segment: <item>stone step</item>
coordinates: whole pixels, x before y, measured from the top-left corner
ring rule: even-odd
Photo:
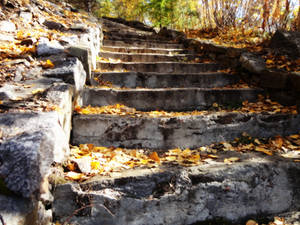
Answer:
[[[153,33],[146,34],[144,33],[120,30],[112,30],[104,32],[104,35],[105,39],[113,39],[113,40],[118,39],[121,37],[123,39],[134,39],[148,41],[156,41],[161,39],[162,38]],[[165,41],[167,40],[163,40],[161,41]]]
[[[117,40],[104,39],[103,42],[103,46],[111,46],[130,47],[135,47],[152,48],[171,49],[182,49],[185,47],[181,44],[165,42],[146,41],[135,39],[121,39],[121,38]]]
[[[214,73],[208,73],[186,74],[173,74],[155,73],[123,72],[114,72],[112,73],[107,72],[103,73],[96,73],[92,76],[98,78],[101,80],[109,82],[118,87],[133,88],[138,88],[136,87],[145,88],[169,88],[190,87],[207,88],[220,87],[228,85],[235,83],[239,81],[239,76],[226,73],[222,73],[218,72]]]
[[[151,62],[138,63],[132,62],[134,63],[122,63],[102,62],[97,62],[97,68],[100,68],[101,71],[108,72],[108,71],[115,72],[133,71],[140,72],[146,72],[169,73],[181,73],[186,74],[190,73],[213,72],[224,69],[224,67],[218,64],[212,63],[190,63],[168,62],[155,62],[151,63]]]
[[[147,26],[144,24],[138,21],[127,21],[123,19],[119,18],[115,18],[103,17],[100,20],[101,24],[108,26],[109,28],[120,27],[126,29],[133,29],[137,31],[150,32],[154,33],[156,31],[151,27]]]
[[[163,61],[168,62],[188,62],[192,60],[204,58],[202,56],[191,54],[170,55],[166,54],[162,54],[144,53],[137,54],[135,53],[126,53],[106,52],[100,52],[100,56],[104,58],[109,58],[113,59],[120,60],[123,62],[159,62]]]
[[[248,100],[251,102],[257,100],[257,95],[262,93],[262,90],[256,89],[215,89],[193,88],[176,88],[154,89],[126,89],[94,88],[86,88],[83,92],[83,105],[100,106],[119,104],[123,104],[141,111],[161,110],[170,111],[180,111],[201,110],[209,108],[215,103],[223,105],[232,105],[232,106],[241,104],[243,101]]]
[[[190,51],[186,49],[169,49],[151,48],[128,47],[110,46],[102,46],[101,49],[102,52],[110,52],[129,53],[134,53],[139,54],[144,53],[163,54],[169,54],[173,55],[180,54],[188,54],[192,51]]]
[[[153,117],[147,116],[135,117],[130,115],[126,116],[98,114],[99,115],[81,115],[77,114],[73,116],[73,129],[72,144],[76,145],[80,144],[89,143],[99,146],[111,146],[127,148],[133,148],[163,150],[175,148],[189,148],[193,149],[213,143],[227,141],[231,141],[240,136],[245,132],[253,137],[270,137],[278,135],[287,135],[299,132],[300,115],[278,114],[263,114],[230,112],[228,113],[213,113],[206,115],[198,115],[166,117]]]
[[[283,159],[278,161],[276,157],[264,157],[259,154],[250,153],[246,154],[236,154],[235,157],[241,158],[240,162],[229,164],[223,162],[204,164],[192,167],[165,166],[164,168],[138,169],[122,172],[109,176],[96,176],[90,180],[83,183],[55,184],[53,209],[56,220],[62,223],[67,220],[71,224],[79,224],[86,225],[99,224],[122,225],[156,225],[160,224],[169,225],[214,224],[246,224],[248,218],[257,219],[263,216],[280,214],[300,207],[299,196],[299,175],[300,171],[299,164]],[[62,176],[56,180],[63,180]]]

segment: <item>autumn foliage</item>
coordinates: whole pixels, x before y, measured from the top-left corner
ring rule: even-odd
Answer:
[[[104,16],[120,17],[131,20],[139,20],[146,23],[158,26],[165,26],[182,30],[193,29],[201,30],[206,29],[218,29],[224,31],[228,29],[241,27],[242,29],[253,28],[258,28],[262,31],[273,31],[276,29],[286,29],[299,30],[300,21],[299,8],[300,0],[209,0],[192,0],[188,1],[182,0],[101,0],[98,8],[95,9],[99,16]]]

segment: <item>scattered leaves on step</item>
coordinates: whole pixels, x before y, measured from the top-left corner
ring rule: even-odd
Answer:
[[[101,62],[116,63],[120,63],[123,62],[119,59],[107,58],[97,56],[97,62]]]
[[[76,106],[75,110],[77,113],[86,115],[91,114],[105,114],[126,116],[139,117],[145,116],[154,117],[170,117],[189,116],[193,116],[208,115],[211,111],[202,111],[180,112],[155,111],[146,112],[138,111],[134,109],[121,104],[114,104],[116,105],[111,105],[99,107],[94,107],[90,106],[84,107]],[[284,106],[261,95],[258,95],[258,102],[252,102],[244,101],[241,107],[232,106],[228,107],[221,106],[217,103],[213,103],[212,107],[212,111],[224,112],[231,112],[254,113],[260,113],[264,112],[272,114],[280,113],[285,114],[298,114],[296,106]]]
[[[71,156],[68,163],[65,166],[66,172],[65,177],[70,180],[79,181],[85,180],[92,176],[99,174],[108,176],[113,172],[119,172],[130,169],[139,168],[156,168],[165,164],[186,167],[196,166],[205,163],[211,163],[215,162],[228,164],[239,163],[242,159],[236,156],[225,158],[216,154],[226,151],[243,153],[252,152],[258,154],[263,154],[267,156],[278,155],[284,157],[289,153],[295,153],[293,158],[294,162],[300,162],[300,147],[300,135],[296,134],[284,137],[278,136],[266,139],[261,139],[253,138],[245,133],[240,137],[231,142],[224,142],[212,144],[208,146],[203,146],[193,150],[176,148],[162,152],[158,152],[139,149],[127,149],[110,147],[96,146],[92,144],[83,144],[79,146],[71,146]],[[80,165],[82,160],[89,164],[90,169],[86,170],[86,164]],[[85,166],[84,173],[80,170]]]
[[[267,54],[269,55],[265,55],[262,57],[266,60],[265,61],[267,68],[274,69],[276,69],[288,71],[300,72],[300,59],[288,59],[286,56],[282,55],[277,55]]]

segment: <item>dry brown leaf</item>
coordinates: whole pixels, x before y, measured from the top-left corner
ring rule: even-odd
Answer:
[[[270,156],[274,155],[273,154],[273,152],[262,147],[257,147],[259,146],[255,147],[255,151],[264,153]]]

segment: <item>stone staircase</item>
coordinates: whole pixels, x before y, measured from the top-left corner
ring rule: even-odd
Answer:
[[[232,140],[246,133],[255,137],[270,137],[278,135],[286,135],[299,132],[300,117],[296,115],[282,114],[227,112],[220,112],[214,109],[214,105],[228,107],[240,106],[244,101],[255,102],[259,94],[264,94],[264,90],[257,88],[234,88],[240,81],[239,75],[233,74],[224,66],[192,51],[180,43],[161,36],[150,29],[146,31],[107,19],[102,19],[104,34],[103,46],[101,48],[100,59],[110,59],[109,61],[99,60],[97,65],[100,70],[92,75],[103,83],[111,84],[111,87],[92,86],[86,87],[82,94],[83,106],[99,107],[109,105],[123,104],[130,110],[137,110],[142,112],[161,111],[186,112],[181,115],[152,117],[142,114],[137,116],[100,114],[90,115],[75,114],[73,118],[72,145],[89,143],[98,146],[147,149],[161,152],[174,148],[196,148],[213,143]],[[229,165],[222,162],[188,168],[178,168],[142,169],[118,174],[111,177],[96,177],[82,184],[73,183],[58,185],[54,193],[53,211],[56,219],[60,221],[67,220],[73,224],[113,224],[126,225],[193,224],[197,222],[212,220],[216,222],[219,218],[238,223],[252,216],[271,215],[299,208],[299,168],[296,164],[253,153],[239,155],[243,160],[236,164]],[[81,206],[89,206],[79,213],[69,218]],[[158,192],[162,194],[156,195],[152,194]],[[163,190],[166,185],[169,189]]]

